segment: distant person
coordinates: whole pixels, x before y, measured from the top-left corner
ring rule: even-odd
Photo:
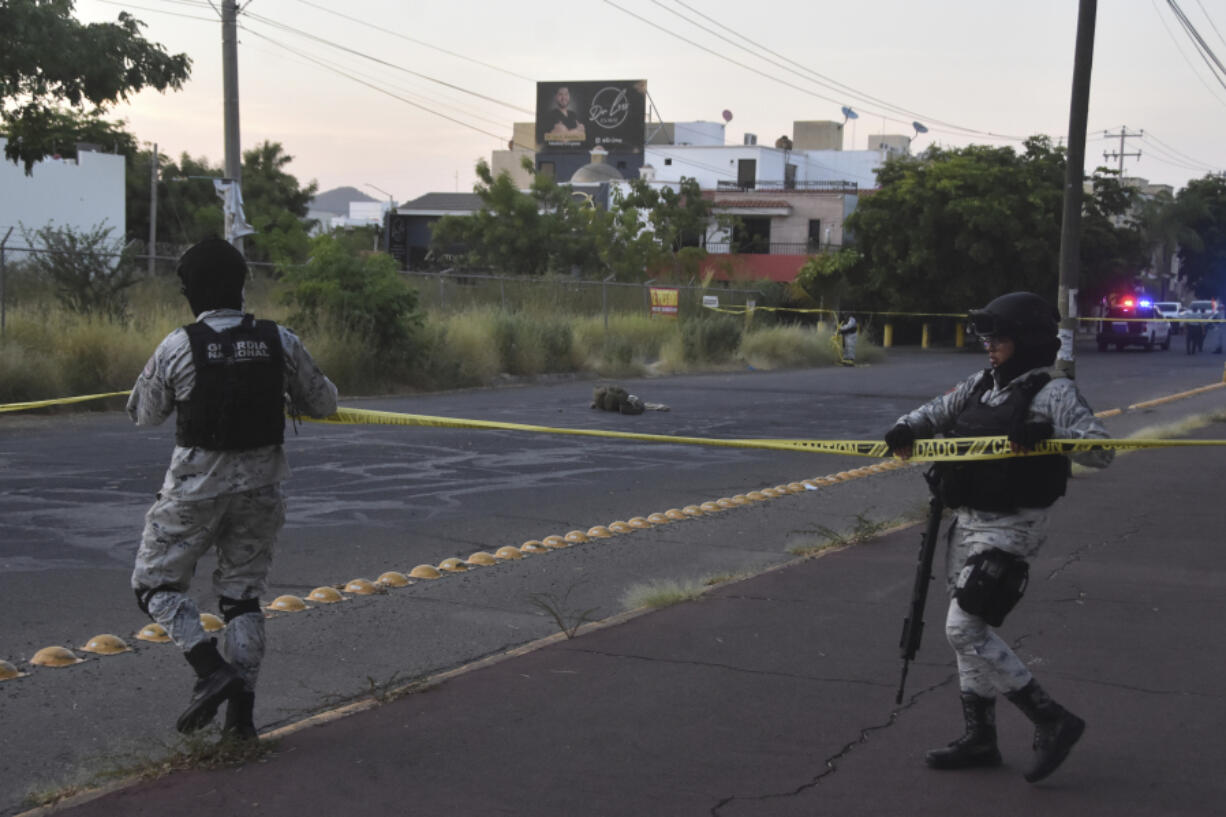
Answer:
[[[1032,561],[1045,541],[1049,507],[1065,493],[1070,458],[1059,454],[940,464],[937,468],[939,498],[956,512],[947,553],[947,582],[951,598],[945,623],[946,638],[955,652],[965,733],[949,745],[927,752],[926,764],[935,770],[1000,766],[1002,758],[997,745],[995,706],[997,695],[1003,695],[1034,723],[1033,762],[1024,775],[1028,782],[1040,781],[1060,766],[1085,729],[1084,721],[1053,700],[1006,642],[993,631],[1022,598]],[[972,330],[983,339],[990,364],[945,394],[902,416],[884,438],[891,452],[905,459],[912,456],[914,441],[921,438],[1007,436],[1014,452],[1025,452],[1049,438],[1104,438],[1109,436],[1071,380],[1053,367],[1060,344],[1057,310],[1038,296],[1023,291],[994,298],[984,309],[970,312]],[[1096,450],[1072,455],[1082,465],[1101,468],[1112,462],[1114,451]]]
[[[1185,346],[1187,355],[1194,354],[1203,350],[1206,331],[1206,324],[1199,322],[1200,314],[1196,313],[1189,321],[1185,323]]]
[[[285,509],[279,484],[290,474],[282,446],[285,410],[320,418],[335,413],[337,391],[291,330],[243,312],[243,289],[248,267],[239,251],[216,237],[196,244],[183,254],[176,270],[196,321],[171,332],[157,348],[133,387],[126,410],[138,426],[157,425],[177,411],[176,445],[157,500],[148,511],[131,581],[140,608],[159,624],[182,651],[198,677],[189,705],[176,721],[179,732],[192,733],[211,722],[222,703],[228,703],[223,732],[248,741],[257,737],[254,721],[255,686],[265,647],[264,618],[260,603]],[[218,554],[213,580],[223,618],[222,649],[203,630],[197,605],[187,593],[199,559],[212,549]]]
[[[546,114],[544,121],[545,136],[547,141],[584,141],[586,137],[585,127],[578,114],[571,107],[571,98],[568,86],[560,86],[555,92],[552,106]]]
[[[839,326],[838,330],[842,343],[842,356],[840,363],[846,366],[854,366],[858,332],[858,324],[853,315],[847,314],[843,323]]]

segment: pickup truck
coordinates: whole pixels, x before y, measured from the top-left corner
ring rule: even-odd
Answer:
[[[1170,323],[1151,305],[1117,305],[1108,308],[1106,315],[1099,323],[1096,339],[1099,351],[1106,351],[1108,347],[1114,345],[1118,350],[1130,345],[1140,345],[1148,352],[1158,345],[1163,351],[1170,348]]]

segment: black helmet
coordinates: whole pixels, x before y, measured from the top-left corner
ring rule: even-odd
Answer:
[[[191,247],[182,255],[178,263],[177,272],[182,284],[181,291],[188,299],[194,315],[207,311],[220,308],[243,309],[243,288],[247,272],[247,264],[241,253],[229,243],[222,239],[214,237],[203,240]]]
[[[1047,346],[1057,338],[1060,317],[1058,311],[1040,296],[1027,292],[1014,292],[997,297],[982,309],[970,311],[969,316],[972,332],[984,338],[1003,337],[1010,339],[1019,347]]]

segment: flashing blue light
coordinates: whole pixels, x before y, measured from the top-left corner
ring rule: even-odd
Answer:
[[[1148,300],[1139,300],[1139,306],[1146,307],[1152,306],[1152,301]]]

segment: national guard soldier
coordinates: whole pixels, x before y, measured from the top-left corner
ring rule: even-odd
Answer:
[[[993,630],[1021,598],[1028,576],[1028,562],[1035,558],[1046,537],[1047,510],[1065,491],[1070,462],[1063,454],[940,464],[937,487],[945,505],[956,510],[947,553],[947,580],[952,597],[945,624],[946,636],[956,655],[966,733],[947,746],[927,752],[926,763],[934,769],[957,769],[1000,765],[995,722],[995,695],[1002,694],[1035,724],[1033,763],[1024,776],[1032,783],[1047,777],[1061,764],[1084,731],[1085,722],[1053,700],[1004,641]],[[972,330],[984,340],[991,367],[969,378],[948,393],[899,418],[885,438],[892,452],[909,458],[914,440],[942,434],[951,437],[1008,436],[1015,452],[1027,451],[1048,438],[1104,438],[1108,436],[1071,379],[1051,368],[1059,348],[1058,313],[1038,295],[1016,291],[993,300],[983,309],[970,312]],[[1114,451],[1097,450],[1073,455],[1080,464],[1100,468],[1110,464]]]
[[[844,321],[838,328],[838,332],[841,338],[841,346],[842,356],[840,363],[847,366],[854,366],[858,333],[858,325],[854,315],[847,314]]]
[[[264,650],[264,619],[260,604],[276,538],[285,518],[280,483],[290,474],[282,446],[285,411],[322,418],[336,412],[336,387],[319,369],[293,331],[243,312],[243,288],[248,268],[242,255],[229,243],[213,237],[186,250],[176,269],[196,322],[172,331],[159,345],[132,389],[126,410],[137,425],[157,425],[177,411],[176,445],[160,492],[148,512],[131,582],[141,609],[163,626],[198,676],[189,705],[176,721],[178,730],[188,734],[209,724],[223,702],[228,702],[223,732],[248,741],[257,737],[253,715],[255,685]],[[198,559],[215,547],[218,564],[212,578],[225,624],[221,649],[204,632],[196,603],[187,593]]]

